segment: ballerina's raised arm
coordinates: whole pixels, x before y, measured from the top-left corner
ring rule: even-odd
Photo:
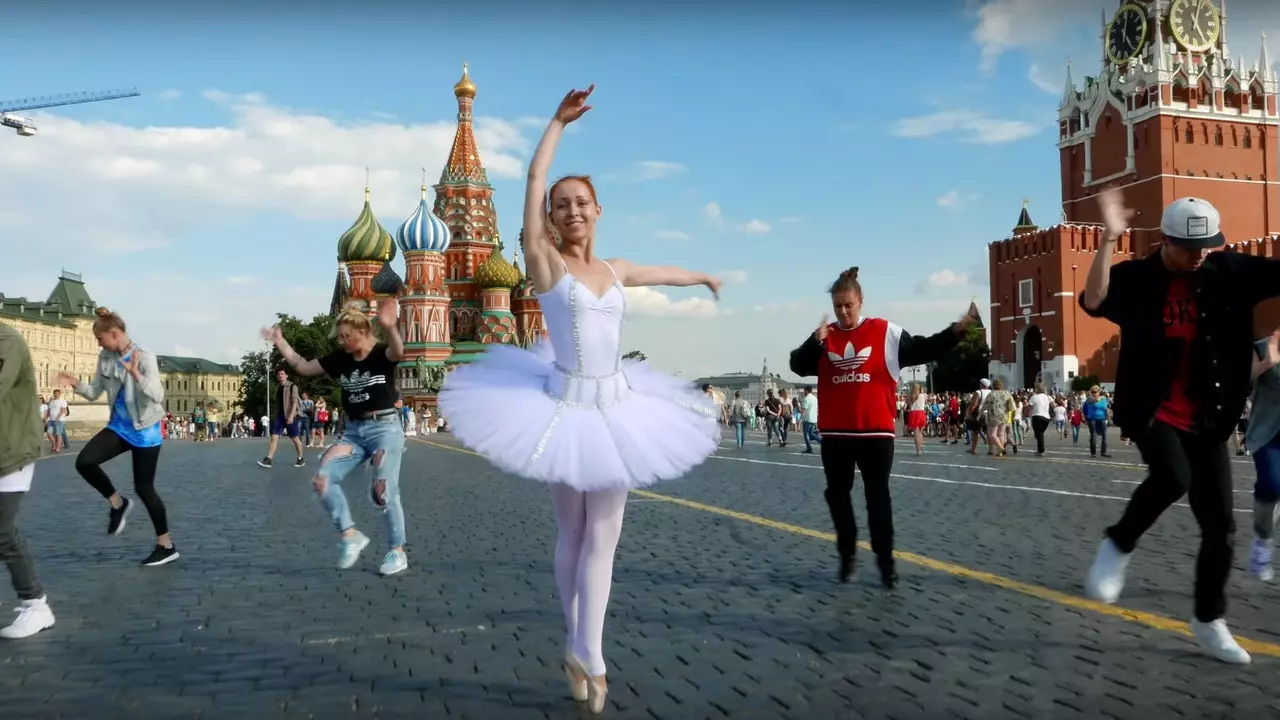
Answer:
[[[524,211],[523,247],[529,276],[540,293],[549,291],[560,278],[564,271],[548,229],[548,215],[546,199],[548,176],[558,143],[566,126],[584,115],[592,107],[585,102],[594,89],[594,83],[585,90],[571,90],[563,98],[539,143],[530,164],[528,173]]]

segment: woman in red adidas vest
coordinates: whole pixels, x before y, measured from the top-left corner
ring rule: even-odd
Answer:
[[[872,546],[885,588],[895,587],[898,581],[893,556],[893,522],[889,481],[894,453],[897,388],[902,368],[934,362],[958,343],[968,328],[980,320],[974,303],[960,321],[931,337],[916,337],[884,319],[860,317],[863,297],[856,266],[842,273],[830,290],[836,323],[823,323],[790,357],[790,369],[800,377],[818,376],[819,402],[818,428],[822,439],[822,460],[827,482],[825,495],[836,530],[841,582],[848,582],[853,572],[857,531],[851,498],[856,468],[862,472]]]

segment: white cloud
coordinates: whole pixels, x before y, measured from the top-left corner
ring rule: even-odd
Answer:
[[[894,136],[905,138],[923,138],[946,134],[956,134],[963,142],[990,145],[1016,142],[1033,136],[1041,132],[1042,126],[1032,122],[994,118],[979,111],[963,109],[954,109],[901,119],[895,122],[890,130]]]
[[[664,161],[649,160],[634,163],[633,178],[636,182],[644,182],[658,180],[685,173],[689,170],[684,164]]]
[[[187,346],[181,345],[173,345],[173,354],[182,357],[190,357],[198,355],[195,350]]]
[[[0,292],[45,298],[60,263],[82,272],[94,300],[121,311],[139,341],[160,348],[175,342],[211,360],[228,361],[228,349],[261,347],[256,331],[279,311],[308,318],[328,305],[334,276],[333,249],[338,232],[358,214],[368,166],[375,212],[390,230],[417,205],[422,166],[431,170],[434,183],[448,155],[456,128],[451,97],[443,95],[436,121],[400,123],[366,119],[342,120],[270,104],[266,97],[207,90],[184,101],[223,118],[208,125],[158,125],[138,127],[103,121],[81,121],[53,113],[35,113],[32,117],[40,132],[36,138],[11,140],[0,155],[0,177],[22,178],[0,194],[0,223],[7,237],[25,238],[18,248],[6,246],[0,268]],[[531,148],[532,121],[478,117],[474,126],[482,158],[492,180],[521,180]],[[248,222],[266,217],[273,232],[283,222],[298,221],[303,234],[331,223],[324,237],[262,235],[251,260],[210,242],[222,226]],[[166,267],[190,268],[151,286],[180,299],[174,304],[131,289],[129,277]],[[239,284],[262,272],[273,278],[256,286]],[[190,296],[191,288],[206,288],[205,297]],[[76,223],[85,231],[67,232],[68,223]],[[53,246],[63,261],[47,254]]]
[[[980,195],[976,193],[965,193],[963,194],[956,190],[950,190],[945,193],[936,199],[936,204],[940,207],[955,211],[961,210],[979,199]]]
[[[701,297],[693,297],[673,301],[667,294],[649,287],[626,287],[627,303],[629,311],[642,315],[696,317],[710,317],[719,314],[719,307],[713,299]]]
[[[917,294],[923,293],[930,289],[939,289],[961,287],[967,286],[970,282],[970,278],[967,274],[959,273],[950,269],[944,269],[933,273],[918,283],[916,289]]]
[[[1064,89],[1065,77],[1060,77],[1055,79],[1045,74],[1041,68],[1039,63],[1033,62],[1028,69],[1028,79],[1034,86],[1047,93],[1057,95],[1061,94]]]
[[[721,208],[717,202],[711,201],[706,204],[703,209],[703,215],[716,226],[723,226],[725,221]]]
[[[766,234],[770,232],[772,228],[769,224],[757,219],[752,219],[746,223],[741,227],[741,231],[746,234]]]
[[[729,270],[723,270],[718,273],[719,277],[723,282],[737,284],[742,284],[747,282],[748,276],[744,270],[731,269]]]
[[[977,21],[970,37],[981,49],[980,68],[986,73],[993,73],[1001,56],[1010,49],[1042,47],[1066,27],[1084,23],[1091,17],[1096,24],[1098,16],[1098,4],[1065,2],[1058,0],[978,0],[974,12]]]
[[[256,282],[256,278],[245,276],[233,276],[226,278],[225,283],[232,285],[245,285]]]
[[[676,230],[665,229],[656,231],[654,234],[656,238],[664,240],[681,241],[686,241],[691,240],[691,236],[687,233]]]

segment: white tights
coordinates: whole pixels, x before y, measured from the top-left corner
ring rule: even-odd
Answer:
[[[591,676],[607,674],[602,647],[605,615],[611,588],[614,557],[621,531],[628,491],[624,489],[584,492],[563,484],[553,484],[552,493],[558,526],[558,537],[555,556],[555,574],[566,622],[566,645]]]

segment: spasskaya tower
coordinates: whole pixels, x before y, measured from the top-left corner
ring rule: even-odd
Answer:
[[[1272,68],[1266,35],[1248,44],[1257,50],[1247,56],[1229,51],[1226,0],[1128,0],[1101,24],[1102,60],[1099,73],[1078,84],[1069,65],[1059,112],[1061,222],[1049,228],[1035,227],[1025,206],[1011,237],[990,245],[992,377],[1003,377],[1011,388],[1028,387],[1038,380],[1065,389],[1076,376],[1096,375],[1105,383],[1114,380],[1119,331],[1108,322],[1087,317],[1075,307],[1102,231],[1096,196],[1107,187],[1120,188],[1134,211],[1133,229],[1118,241],[1116,261],[1144,256],[1160,245],[1159,224],[1164,207],[1178,197],[1193,196],[1208,200],[1220,210],[1230,250],[1274,257],[1280,225],[1280,191],[1276,71]],[[1266,308],[1258,323],[1280,324],[1280,308]]]

